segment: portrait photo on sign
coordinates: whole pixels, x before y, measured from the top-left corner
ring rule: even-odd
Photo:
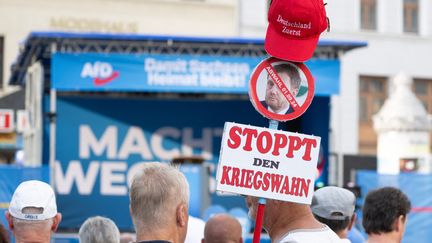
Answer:
[[[303,114],[310,104],[313,97],[314,89],[313,80],[306,66],[301,63],[295,63],[284,61],[274,58],[269,58],[260,63],[254,71],[251,80],[249,93],[252,102],[257,111],[269,119],[284,121],[293,119]]]

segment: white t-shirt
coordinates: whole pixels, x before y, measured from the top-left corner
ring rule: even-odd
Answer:
[[[185,243],[199,243],[204,237],[204,233],[205,223],[204,221],[200,219],[189,215],[188,226],[187,233],[185,241]]]
[[[342,242],[338,235],[334,232],[327,226],[320,229],[301,229],[290,231],[284,235],[284,237],[276,243],[333,243],[338,243]]]

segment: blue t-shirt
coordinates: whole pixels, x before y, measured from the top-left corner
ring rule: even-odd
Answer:
[[[364,243],[366,240],[359,230],[357,228],[353,227],[352,228],[348,233],[347,237],[351,242],[352,243]]]

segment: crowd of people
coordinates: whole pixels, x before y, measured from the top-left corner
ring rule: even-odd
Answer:
[[[145,164],[140,172],[133,179],[130,190],[130,213],[135,229],[135,234],[121,234],[115,223],[108,218],[97,216],[88,218],[81,226],[78,235],[81,243],[113,243],[126,242],[149,243],[184,243],[188,233],[189,186],[185,177],[176,167],[163,163],[154,162]],[[329,186],[317,190],[314,194],[311,205],[268,199],[264,213],[263,226],[273,243],[304,242],[366,242],[365,239],[350,237],[356,218],[355,210],[356,196],[350,191],[339,187]],[[20,243],[36,242],[40,243],[49,242],[53,234],[57,229],[62,217],[57,210],[55,195],[50,185],[40,181],[33,180],[23,182],[16,188],[6,215],[8,226],[16,241]],[[371,243],[378,242],[401,242],[404,232],[408,214],[411,208],[410,201],[401,190],[391,187],[384,187],[368,193],[364,201],[362,223],[368,237],[367,242]],[[195,240],[207,243],[229,243],[244,242],[241,225],[237,219],[227,214],[215,214],[204,225],[201,239]],[[246,200],[250,218],[255,218],[257,213],[258,199],[247,195]],[[8,235],[3,227],[0,227],[0,243],[9,241]]]

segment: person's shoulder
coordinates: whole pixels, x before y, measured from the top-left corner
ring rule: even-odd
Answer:
[[[287,236],[278,242],[279,243],[302,243],[298,241],[294,238],[289,235]]]
[[[341,240],[336,233],[334,233],[331,229],[326,226],[326,227],[319,229],[301,229],[292,231],[287,234],[280,242],[281,243],[299,243],[314,242],[333,243],[337,243],[341,242]]]
[[[261,105],[262,105],[266,108],[267,108],[267,104],[266,104],[265,100],[261,100],[263,101],[260,101]]]
[[[297,243],[316,242],[321,242],[319,238],[314,236],[312,233],[304,232],[298,232],[290,234],[289,234],[286,236],[281,240],[277,243]]]
[[[291,105],[290,105],[288,110],[287,110],[286,114],[290,114],[290,113],[294,112],[294,110]]]

